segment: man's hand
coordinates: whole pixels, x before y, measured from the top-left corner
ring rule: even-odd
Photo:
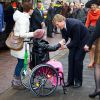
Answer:
[[[60,50],[65,49],[65,39],[63,39],[59,42],[61,45]]]
[[[85,45],[84,48],[85,51],[89,51],[89,46],[87,45]]]
[[[62,39],[59,43],[62,45],[66,44],[65,43],[65,39]]]
[[[41,24],[42,28],[44,28],[45,27],[45,23],[43,21]]]

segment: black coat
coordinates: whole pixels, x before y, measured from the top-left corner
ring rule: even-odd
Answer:
[[[87,29],[82,22],[76,19],[71,18],[67,18],[66,23],[66,30],[65,28],[61,30],[62,36],[66,41],[67,42],[70,37],[71,40],[70,42],[67,46],[69,49],[79,47],[84,47],[84,46],[88,41],[90,35]]]
[[[54,15],[55,11],[54,13],[54,8],[50,7],[49,7],[46,20],[47,31],[47,35],[48,37],[52,37],[53,30],[54,26],[52,22]]]
[[[43,12],[42,10],[40,14],[40,12],[37,8],[36,9],[35,8],[31,17],[30,22],[31,26],[30,24],[31,29],[29,30],[34,31],[37,29],[41,29],[42,28],[41,23],[44,21]],[[42,14],[42,15],[41,16],[41,14]]]
[[[12,6],[10,4],[4,11],[4,21],[6,22],[6,26],[5,31],[8,36],[9,34],[13,29],[15,23],[13,19],[14,10]]]
[[[98,38],[100,38],[100,16],[96,24],[95,31],[90,38],[87,44],[91,49],[91,47],[94,41]]]
[[[54,9],[55,8],[49,7],[47,15],[47,19],[51,21],[52,21],[53,18],[55,14]]]
[[[47,60],[48,62],[50,58],[49,57],[49,52],[52,51],[56,51],[57,50],[62,46],[58,43],[57,45],[51,46],[50,46],[48,42],[42,39],[43,40],[38,39],[34,39],[33,42],[32,55],[32,60],[31,65],[34,67],[36,65],[47,62]]]

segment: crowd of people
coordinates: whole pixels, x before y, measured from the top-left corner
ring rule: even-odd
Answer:
[[[10,3],[4,5],[4,17],[6,24],[6,29],[5,29],[7,34],[14,30],[15,35],[18,36],[25,38],[23,39],[34,37],[34,40],[35,44],[39,45],[39,43],[43,42],[45,47],[45,48],[49,48],[47,49],[53,51],[60,49],[59,48],[63,49],[65,42],[62,40],[56,45],[52,48],[48,46],[48,42],[45,40],[44,35],[47,35],[47,37],[52,38],[54,37],[54,34],[58,33],[56,29],[60,29],[61,34],[63,39],[64,38],[66,42],[70,39],[70,43],[66,45],[69,50],[68,63],[68,77],[66,85],[66,87],[73,86],[74,88],[78,88],[82,86],[83,78],[83,62],[85,57],[86,51],[89,51],[90,59],[90,63],[87,67],[92,68],[94,67],[95,75],[94,73],[96,86],[95,92],[88,96],[92,98],[98,95],[100,95],[100,45],[100,6],[100,1],[98,0],[91,0],[86,3],[87,4],[74,2],[75,3],[63,2],[57,1],[55,5],[53,2],[52,2],[47,10],[47,15],[45,19],[44,17],[44,13],[42,9],[41,10],[42,4],[41,0],[37,2],[37,7],[33,9],[33,4],[29,2],[25,2],[21,5],[20,3],[15,9]],[[19,87],[23,88],[21,82],[20,77],[20,73],[23,66],[24,62],[25,44],[22,49],[18,51],[12,50],[11,51],[11,55],[17,58],[18,62],[15,68],[14,74],[14,78],[12,82],[13,87],[15,87],[19,88]],[[45,32],[39,29],[44,29],[45,25],[47,28],[47,34],[44,34]],[[44,61],[49,61],[48,57],[44,59],[46,60]],[[44,47],[41,48],[43,53]],[[40,39],[44,39],[42,40],[40,42]],[[29,50],[29,45],[28,48]],[[33,57],[34,59],[34,54]]]

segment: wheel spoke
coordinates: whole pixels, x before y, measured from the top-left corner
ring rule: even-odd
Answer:
[[[39,66],[41,67],[38,66],[36,70],[33,70],[30,80],[31,90],[35,92],[37,95],[41,96],[45,96],[50,94],[56,89],[58,80],[57,74],[55,70],[51,67],[48,65],[48,66],[44,64],[45,65]]]

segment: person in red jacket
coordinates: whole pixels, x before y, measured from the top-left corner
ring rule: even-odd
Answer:
[[[97,21],[100,15],[100,9],[98,8],[99,4],[100,3],[96,0],[91,0],[87,2],[85,6],[88,8],[89,8],[88,14],[87,15],[87,19],[85,25],[89,30],[92,37],[92,34],[94,31],[96,24]],[[90,64],[87,66],[90,68],[92,68],[94,64],[94,55],[95,45],[92,45],[92,47],[89,53],[90,59]]]
[[[17,2],[14,1],[11,3],[13,8],[16,9],[17,7]]]

